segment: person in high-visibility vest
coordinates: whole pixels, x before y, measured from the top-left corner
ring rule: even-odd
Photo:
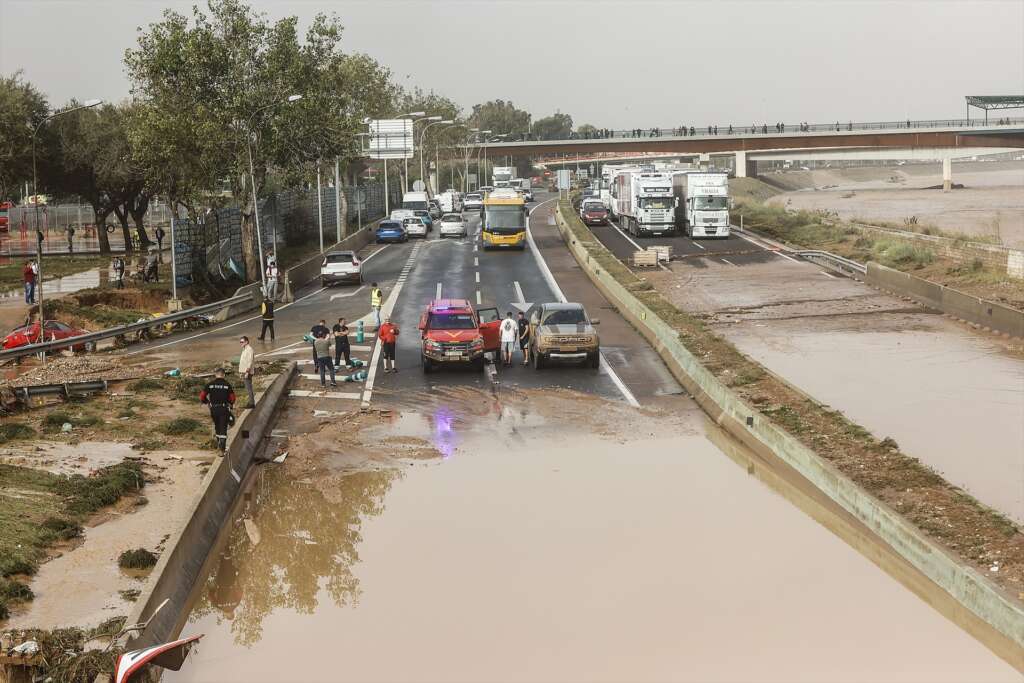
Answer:
[[[376,282],[373,282],[371,288],[371,305],[376,317],[377,328],[379,329],[381,325],[381,312],[383,296],[382,291]]]

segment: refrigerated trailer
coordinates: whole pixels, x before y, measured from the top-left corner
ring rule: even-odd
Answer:
[[[637,236],[657,236],[675,233],[675,200],[672,174],[665,172],[636,170],[621,172],[615,176],[615,212],[621,223],[620,227]]]
[[[729,237],[730,231],[728,185],[728,176],[726,172],[690,170],[681,170],[672,173],[674,194],[676,201],[676,218],[678,227],[689,237]]]

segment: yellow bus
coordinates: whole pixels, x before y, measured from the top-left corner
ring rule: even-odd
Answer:
[[[483,201],[483,217],[481,235],[484,250],[492,248],[507,248],[526,249],[526,224],[527,216],[524,198],[513,189],[498,188],[486,195]]]

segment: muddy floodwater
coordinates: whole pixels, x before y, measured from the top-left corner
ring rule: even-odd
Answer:
[[[750,455],[730,441],[684,398],[665,412],[645,412],[566,392],[532,392],[498,398],[466,391],[404,398],[390,414],[352,418],[291,440],[286,464],[262,469],[196,604],[182,634],[206,634],[181,672],[166,674],[164,681],[897,681],[1019,681],[1021,674],[763,481]]]

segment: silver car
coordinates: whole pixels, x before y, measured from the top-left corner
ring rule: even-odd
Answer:
[[[539,369],[552,360],[579,361],[593,368],[598,368],[600,363],[600,338],[593,326],[599,324],[599,320],[589,318],[583,306],[578,303],[544,303],[538,305],[530,317],[530,355],[535,369]]]
[[[463,211],[469,211],[474,210],[479,211],[483,205],[483,195],[480,193],[469,193],[465,195],[463,206]]]
[[[416,236],[426,238],[428,230],[427,226],[422,217],[416,216],[403,218],[403,224],[410,237]]]
[[[468,237],[468,228],[460,213],[447,213],[442,216],[440,220],[439,235],[441,238],[448,237]]]
[[[325,254],[320,273],[321,286],[326,287],[341,282],[362,283],[361,270],[361,263],[354,251],[332,251]]]

